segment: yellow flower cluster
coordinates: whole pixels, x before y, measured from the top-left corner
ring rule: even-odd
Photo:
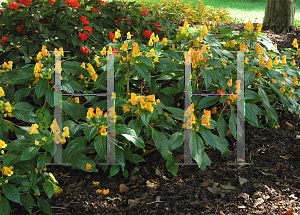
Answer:
[[[155,96],[155,95],[142,96],[138,96],[134,93],[131,93],[131,98],[127,101],[131,102],[132,105],[137,105],[138,101],[139,102],[141,109],[147,110],[148,111],[152,113],[153,113],[154,107],[152,106],[153,104],[156,105]],[[124,113],[129,112],[132,107],[133,106],[127,105],[129,106],[122,106],[123,108]],[[140,111],[135,112],[139,114]],[[157,102],[159,103],[158,100]]]
[[[246,30],[253,31],[254,30],[253,23],[252,25],[250,19],[247,23],[243,23],[245,24],[244,29]]]
[[[294,85],[298,86],[298,78],[296,77],[293,78],[294,84]]]
[[[38,54],[37,56],[37,60],[40,60],[44,57],[42,56],[46,57],[50,57],[51,55],[51,53],[49,53],[46,46],[44,45],[43,44],[42,49]]]
[[[55,143],[59,144],[61,142],[63,145],[66,141],[66,137],[70,138],[69,133],[69,129],[70,128],[66,127],[63,128],[64,132],[62,134],[62,138],[63,136],[62,140],[61,138],[59,134],[60,134],[60,129],[56,120],[55,118],[50,126],[51,129],[54,135],[54,139],[53,139]]]
[[[296,48],[298,48],[298,45],[296,37],[293,41],[292,45]]]
[[[271,58],[269,58],[266,63],[266,67],[269,69],[273,68],[272,67],[272,62]]]
[[[133,49],[132,53],[132,57],[135,58],[137,56],[141,56],[142,54],[139,49],[138,42],[137,44],[136,42],[132,44]]]
[[[5,104],[3,101],[0,101],[0,106],[1,114],[5,114],[2,116],[7,117],[7,115],[10,117],[14,117],[12,113],[12,110],[15,108],[11,107],[11,105],[9,101],[8,100]],[[1,92],[2,87],[1,89],[0,87],[0,95],[1,95],[5,96],[4,95],[4,91],[3,94]],[[3,107],[4,105],[4,109]]]
[[[8,63],[4,62],[2,66],[3,68],[7,68],[7,71],[12,70],[13,61],[8,61]],[[2,69],[0,73],[4,72],[3,71]]]
[[[94,59],[98,68],[99,66],[100,68],[102,61],[99,61],[99,56],[95,55]]]
[[[30,134],[29,132],[30,135],[34,134],[38,134],[39,133],[37,129],[38,129],[38,125],[36,124],[32,124],[30,130]]]
[[[3,169],[1,169],[2,174],[7,175],[5,176],[9,176],[13,175],[13,170],[12,172],[13,166],[7,167],[3,166]]]
[[[204,115],[203,113],[201,122],[204,126],[205,125],[206,128],[210,128],[211,115],[211,111],[205,110],[204,108]]]
[[[259,55],[263,55],[263,50],[259,43],[257,43],[256,48],[256,53]]]
[[[154,59],[154,63],[157,62],[159,62],[158,57],[155,53],[153,48],[152,50],[151,48],[150,52],[149,52],[146,54],[145,55],[147,58],[152,57],[156,57]]]
[[[194,103],[192,103],[191,106],[188,107],[184,114],[184,116],[190,116],[186,122],[186,128],[188,129],[192,129],[192,124],[195,124],[196,120],[195,116],[193,112],[194,112]],[[185,124],[183,124],[182,126],[184,129],[185,125]]]
[[[96,81],[98,77],[98,76],[95,72],[94,68],[93,67],[89,62],[88,65],[88,72],[89,72],[91,76],[93,81],[96,82]]]
[[[40,62],[36,63],[33,74],[35,75],[36,79],[33,84],[36,84],[39,79],[39,78],[43,78],[43,74],[38,73],[42,71],[40,70],[44,71],[42,69],[43,65],[40,60],[38,61]]]
[[[6,149],[7,145],[4,141],[0,140],[0,148],[4,149],[5,147]]]
[[[94,117],[95,116],[98,118],[103,115],[103,113],[99,107],[96,108],[96,114],[94,113],[94,109],[91,107],[90,107],[87,113],[87,118],[89,119]]]
[[[2,87],[0,87],[0,98],[5,96],[5,93]]]

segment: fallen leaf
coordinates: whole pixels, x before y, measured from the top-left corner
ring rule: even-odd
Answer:
[[[293,215],[294,210],[293,212],[293,210],[289,210],[282,215]]]
[[[170,180],[172,181],[177,180],[181,180],[182,178],[183,177],[175,176]]]
[[[64,176],[64,177],[69,175],[71,173],[65,173],[67,174],[63,174],[60,176]]]
[[[235,189],[235,187],[234,186],[226,185],[219,185],[224,189]]]
[[[287,128],[289,129],[293,129],[294,127],[295,126],[287,122],[285,123]]]
[[[138,177],[138,175],[133,175],[130,179],[131,181],[135,181]]]
[[[286,160],[292,157],[292,155],[290,154],[288,154],[284,156],[279,156],[282,158],[286,159]]]
[[[239,182],[242,187],[243,184],[248,182],[248,180],[244,178],[241,178],[240,176],[239,181]]]
[[[209,179],[207,180],[205,180],[202,184],[201,182],[200,186],[206,186],[204,187],[209,186],[212,182],[213,184],[213,180]]]
[[[119,189],[119,190],[121,193],[126,192],[128,191],[128,187],[124,184],[120,184]]]
[[[220,211],[220,215],[226,215],[221,211]]]

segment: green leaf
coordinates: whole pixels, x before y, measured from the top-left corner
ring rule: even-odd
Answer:
[[[142,76],[149,85],[151,89],[151,77],[149,72],[147,68],[141,63],[134,63],[135,68],[139,74],[140,75]]]
[[[179,169],[179,165],[176,165],[177,161],[178,162],[174,156],[172,154],[172,161],[168,161],[167,159],[166,166],[167,170],[173,174],[174,177],[177,173]]]
[[[256,105],[254,104],[245,103],[245,115],[246,119],[248,119],[252,124],[253,125],[256,127],[259,127],[258,119],[255,111],[252,106],[252,105]]]
[[[0,196],[0,214],[3,215],[10,215],[11,209],[10,205],[6,198],[1,195]]]
[[[236,120],[236,116],[232,111],[230,117],[229,122],[229,126],[231,133],[235,139],[237,139],[236,132],[236,127],[237,125]]]
[[[173,150],[178,148],[183,144],[184,140],[184,138],[185,138],[183,133],[181,132],[177,132],[173,133],[170,137],[170,141],[169,139],[170,145],[170,150]]]
[[[77,103],[71,102],[73,101],[66,99],[68,100],[62,100],[62,110],[66,112],[68,115],[75,119],[78,117],[81,119],[85,120],[87,115],[87,111],[85,107],[82,105]]]
[[[90,77],[90,75],[87,69],[81,67],[81,64],[83,63],[72,61],[67,61],[63,63],[62,62],[62,67],[63,71],[67,73],[69,76],[72,72],[73,73],[79,76],[81,75],[81,74],[86,77]],[[81,39],[77,36],[77,37],[79,40]]]
[[[258,95],[255,91],[249,90],[245,90],[245,100],[253,100],[251,99],[255,100],[259,100],[259,102],[262,97]]]
[[[162,91],[165,95],[170,96],[171,96],[180,92],[178,88],[172,87],[166,87],[162,89],[161,88],[161,93]]]
[[[220,137],[225,137],[227,131],[227,127],[228,127],[226,122],[225,121],[223,117],[223,115],[221,112],[220,116],[219,116],[217,121],[218,125],[217,131],[218,131]]]
[[[14,202],[19,203],[20,203],[20,195],[19,191],[16,187],[11,184],[3,184],[2,186],[2,190],[7,199],[8,199]]]
[[[51,155],[48,153],[46,152],[44,153],[38,157],[37,164],[38,173],[39,172],[41,172],[45,165],[45,163],[50,163],[52,159]]]
[[[6,25],[7,28],[10,28],[11,25],[13,20],[12,20],[10,16],[4,15],[2,17],[2,21],[4,25]]]
[[[120,134],[123,136],[128,140],[134,143],[134,145],[140,148],[144,148],[143,149],[145,148],[145,144],[143,140],[142,139],[142,138],[132,135],[124,134]]]
[[[291,104],[290,103],[284,95],[283,97],[283,95],[274,85],[270,83],[270,85],[269,83],[270,87],[275,93],[279,98],[279,99],[283,105],[286,110],[290,107],[291,107]]]
[[[171,115],[173,118],[181,120],[184,119],[184,110],[180,109],[181,108],[166,107],[165,109],[173,114]]]
[[[22,161],[29,160],[36,156],[39,150],[39,147],[36,146],[32,146],[30,147],[24,151],[23,152],[21,158]]]
[[[97,126],[95,125],[91,127],[85,127],[84,130],[84,134],[88,141],[89,141],[94,137],[97,132]]]
[[[43,132],[49,129],[49,128],[51,124],[51,117],[49,109],[46,108],[46,106],[43,106],[43,107],[37,110],[35,114],[40,118],[40,120],[38,124],[38,129]]]
[[[200,69],[201,71],[201,75],[203,75],[204,79],[204,81],[206,89],[208,89],[212,81],[212,77],[209,71],[205,70],[201,67]]]
[[[146,113],[140,113],[140,116],[143,123],[146,127],[150,124],[149,123],[150,119],[152,115],[149,111],[149,113],[144,114]]]
[[[216,143],[214,137],[213,139],[213,135],[211,131],[206,129],[202,127],[199,130],[200,133],[202,137],[206,142],[207,143],[215,149],[216,147]]]
[[[50,205],[46,200],[42,199],[37,196],[36,195],[37,200],[37,204],[38,206],[41,210],[42,211],[47,214],[52,215],[52,210]]]
[[[139,136],[142,130],[142,126],[141,121],[137,119],[134,119],[130,121],[129,120],[128,127],[134,130],[136,134],[136,136]]]
[[[50,179],[46,180],[43,186],[43,188],[45,192],[49,199],[53,196],[54,192],[54,188],[52,182],[51,184]]]
[[[17,139],[8,144],[6,148],[4,149],[12,151],[17,150],[22,150],[27,149],[31,144],[32,146],[32,140],[24,139]]]
[[[95,163],[91,158],[87,157],[83,154],[80,154],[78,155],[73,158],[72,157],[72,162],[75,166],[84,171],[89,172],[94,172],[96,165]],[[86,164],[90,164],[92,166],[88,171],[86,168]]]
[[[15,95],[14,96],[14,102],[18,103],[19,102],[23,101],[21,100],[29,96],[30,93],[32,89],[28,88],[23,88],[23,89],[16,91]]]
[[[26,102],[19,102],[14,105],[11,106],[14,107],[16,109],[20,110],[24,110],[33,111],[34,109],[34,107],[30,104]]]
[[[221,97],[219,96],[207,96],[203,98],[202,98],[199,103],[196,109],[203,109],[211,106],[215,104],[220,101]]]
[[[47,89],[47,86],[48,84],[46,79],[41,79],[36,83],[35,88],[35,92],[38,98],[42,97],[45,93]]]
[[[148,58],[144,56],[138,56],[134,58],[143,61],[141,62],[148,66],[152,69],[154,70],[154,67],[152,61]]]
[[[228,148],[229,144],[227,140],[224,138],[216,136],[218,135],[213,135],[214,139],[215,139],[216,147],[217,149],[221,151],[221,153],[227,157],[228,159],[229,152],[230,152]]]
[[[202,140],[199,135],[195,132],[193,132],[190,139],[189,143],[189,147],[191,151],[191,154],[193,158],[198,164],[199,167],[202,164],[203,160],[204,145]]]
[[[244,81],[246,82],[244,82],[245,86],[244,84],[245,88],[250,84],[253,83],[254,80],[256,75],[254,72],[247,72],[243,74],[246,75],[243,77],[245,77]]]
[[[116,175],[120,170],[120,166],[118,165],[112,165],[110,169],[110,174],[108,178],[112,178],[111,177]]]
[[[100,158],[105,159],[106,159],[106,136],[101,135],[97,135],[94,141],[94,143],[95,149]]]
[[[83,136],[79,137],[78,137],[69,142],[66,148],[66,151],[67,149],[69,155],[72,157],[76,155],[85,149],[87,141],[85,137]]]
[[[157,149],[162,155],[166,160],[172,161],[172,154],[170,150],[169,142],[167,138],[163,133],[159,132],[153,128],[151,126],[152,134],[152,138],[155,144]]]
[[[32,111],[20,110],[12,110],[12,115],[13,113],[14,117],[22,121],[32,123],[38,123],[39,121],[37,116],[35,116],[35,115]]]
[[[21,199],[20,201],[22,206],[36,206],[36,205],[30,193],[29,192],[25,194],[21,194],[20,196],[21,196],[20,200]]]

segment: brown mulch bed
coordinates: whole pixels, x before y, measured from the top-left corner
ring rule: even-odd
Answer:
[[[197,166],[180,166],[178,174],[175,178],[165,169],[165,160],[161,158],[160,153],[156,151],[145,156],[146,162],[141,164],[138,175],[129,179],[124,178],[121,172],[115,177],[108,179],[109,171],[103,172],[100,166],[98,173],[88,173],[61,166],[49,166],[48,171],[54,173],[64,193],[48,199],[44,193],[41,197],[48,200],[52,208],[54,214],[89,214],[93,215],[108,214],[175,214],[181,215],[188,214],[217,214],[221,215],[252,214],[282,214],[289,210],[294,210],[294,214],[300,214],[300,206],[299,202],[300,194],[300,140],[295,137],[300,134],[300,116],[282,111],[277,110],[280,121],[280,128],[276,130],[268,128],[260,129],[253,127],[246,123],[246,161],[250,162],[250,152],[253,165],[239,166],[227,164],[235,161],[235,154],[236,144],[234,139],[231,135],[226,137],[230,145],[230,156],[228,160],[219,152],[208,148],[207,153],[213,163],[205,171],[201,171]],[[291,47],[294,38],[300,39],[297,33],[279,34],[273,34],[269,32],[264,32],[274,43],[278,43],[278,51]],[[111,190],[108,195],[103,196],[95,192],[97,188],[93,185],[93,181],[100,181],[100,187]],[[15,204],[11,214],[19,215],[28,214],[23,208]],[[151,180],[156,183],[156,188],[146,187],[146,180]],[[127,192],[121,193],[119,189],[120,184],[124,184],[129,188]],[[44,214],[35,206],[33,214]],[[243,25],[234,27],[241,27],[243,31]]]

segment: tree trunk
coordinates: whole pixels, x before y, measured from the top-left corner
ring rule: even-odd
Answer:
[[[295,31],[294,21],[295,9],[295,0],[266,0],[265,15],[263,21],[263,25],[262,30],[271,30],[275,33],[286,33],[291,31]]]

